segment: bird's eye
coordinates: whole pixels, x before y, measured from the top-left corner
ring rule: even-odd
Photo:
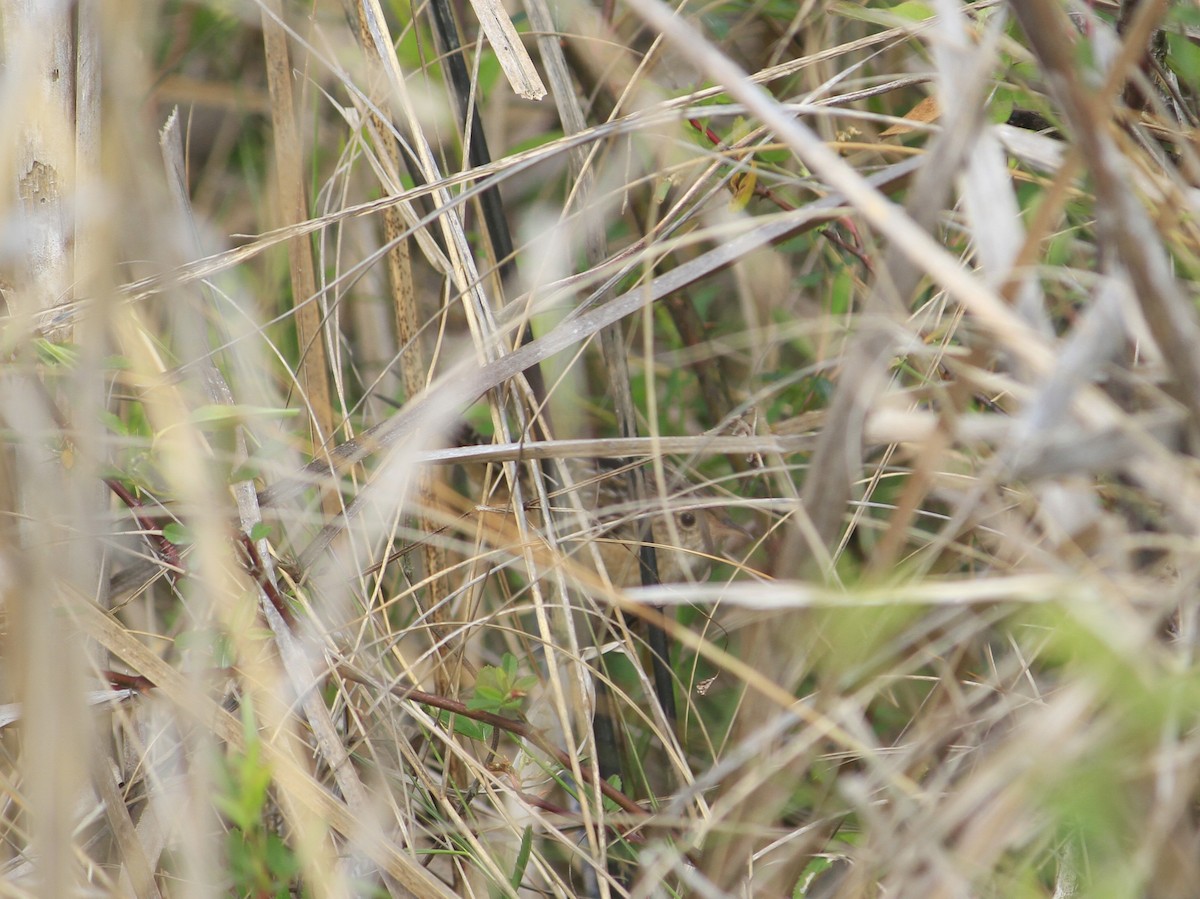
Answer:
[[[679,520],[681,525],[686,528],[690,528],[696,525],[696,515],[692,512],[688,511],[680,514]]]

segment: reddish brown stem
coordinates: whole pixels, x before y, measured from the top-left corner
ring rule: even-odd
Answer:
[[[249,572],[289,628],[294,627],[295,621],[293,613],[285,598],[278,589],[276,584],[266,575],[266,570],[261,556],[253,540],[244,533],[239,535],[241,547],[246,557],[247,568]]]
[[[395,697],[408,699],[472,719],[503,730],[534,745],[551,757],[566,770],[572,770],[572,758],[548,741],[542,732],[521,720],[509,718],[480,710],[470,710],[465,703],[413,688],[396,685],[389,690]],[[642,817],[648,816],[648,812],[625,794],[601,779],[597,782],[588,768],[580,766],[580,772],[585,782],[598,786],[601,793],[627,812]],[[338,674],[347,680],[367,686],[374,686],[373,682],[344,666],[338,666]]]
[[[105,478],[104,482],[114,494],[124,502],[140,528],[150,537],[156,545],[159,556],[167,564],[177,570],[182,568],[181,560],[178,548],[163,536],[160,527],[153,517],[146,514],[144,504],[127,489],[123,483],[114,478]]]
[[[155,688],[155,684],[143,675],[134,675],[105,669],[102,674],[110,685],[117,689],[130,689],[142,694],[146,693]]]
[[[874,271],[869,259],[860,248],[861,244],[856,227],[850,218],[844,217],[837,222],[851,234],[858,246],[852,245],[827,229],[821,231],[822,235],[844,251],[858,258],[868,272]],[[688,123],[708,140],[716,150],[732,155],[738,153],[745,154],[751,151],[736,150],[724,143],[718,135],[710,128],[694,118],[689,118]],[[762,185],[756,185],[753,189],[753,195],[769,202],[784,211],[795,211],[797,206],[778,196],[768,188]]]

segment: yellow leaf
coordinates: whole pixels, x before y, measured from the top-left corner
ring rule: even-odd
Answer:
[[[935,98],[931,96],[924,99],[903,116],[905,120],[927,124],[936,121],[940,116],[940,108]],[[890,127],[881,133],[880,137],[889,137],[908,133],[914,130],[913,128],[902,124],[898,124]]]
[[[754,193],[756,187],[757,177],[755,164],[751,163],[748,170],[735,173],[731,178],[730,185],[733,192],[732,206],[737,212],[745,209]]]

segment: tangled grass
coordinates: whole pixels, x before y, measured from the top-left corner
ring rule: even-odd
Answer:
[[[3,895],[268,896],[1195,896],[1200,884],[1198,673],[1200,334],[1198,279],[1200,16],[1182,0],[772,2],[470,5],[219,3],[10,3],[3,13],[6,198],[0,262],[5,302],[0,775]],[[592,509],[562,459],[624,464],[625,523],[702,513],[730,528],[681,584],[613,578],[602,562],[614,509]]]

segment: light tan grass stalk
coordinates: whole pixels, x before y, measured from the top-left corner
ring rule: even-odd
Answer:
[[[298,132],[292,86],[294,76],[284,24],[282,4],[273,0],[264,0],[262,17],[264,44],[274,135],[276,180],[281,217],[285,226],[308,220],[310,211],[305,185],[304,152]],[[297,237],[288,243],[289,269],[298,339],[301,350],[300,371],[306,409],[310,411],[314,447],[322,447],[333,438],[337,430],[329,384],[330,373],[321,303],[318,301],[311,247],[308,237]],[[327,493],[323,496],[322,505],[327,515],[336,515],[342,505],[337,497]]]

